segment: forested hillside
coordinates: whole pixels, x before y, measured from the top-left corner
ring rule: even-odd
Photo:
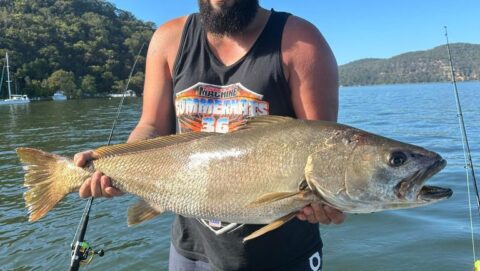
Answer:
[[[136,56],[143,43],[148,42],[156,26],[152,23],[138,20],[129,12],[118,9],[112,4],[103,0],[0,0],[0,67],[5,66],[4,55],[8,50],[10,61],[10,71],[12,75],[13,88],[32,97],[50,96],[57,90],[64,90],[68,96],[77,97],[101,96],[111,92],[119,92],[123,90]],[[340,66],[340,83],[345,86],[356,85],[450,81],[450,69],[446,47],[442,45],[427,51],[410,52],[387,59],[363,59]],[[480,80],[480,45],[461,43],[451,44],[457,80]],[[140,94],[143,87],[146,46],[140,58],[129,88]],[[0,93],[0,99],[6,96],[6,88],[4,83]]]
[[[446,46],[442,45],[426,51],[411,52],[403,54],[387,59],[363,59],[346,64],[339,67],[340,77],[340,83],[345,86],[354,85],[388,84],[397,83],[436,82],[451,80],[450,65]],[[463,43],[456,43],[450,45],[457,81],[480,80],[480,45]]]
[[[19,92],[27,94],[31,97],[50,96],[58,89],[62,89],[70,96],[78,97],[103,95],[110,92],[118,92],[124,89],[130,70],[143,43],[148,41],[153,33],[155,27],[153,23],[137,20],[131,13],[120,10],[110,3],[100,0],[2,0],[0,4],[0,66],[4,65],[5,51],[9,53],[10,69],[15,87]],[[138,93],[142,91],[144,75],[143,71],[147,46],[145,46],[129,87]],[[4,89],[0,97],[6,96]]]

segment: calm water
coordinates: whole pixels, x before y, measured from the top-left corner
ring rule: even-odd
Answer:
[[[325,246],[324,250],[325,260],[324,270],[357,271],[386,270],[433,270],[438,271],[471,270],[473,261],[464,162],[454,98],[451,84],[420,84],[416,85],[405,85],[341,88],[340,122],[437,151],[447,159],[449,165],[430,181],[434,184],[453,188],[454,196],[448,201],[421,208],[364,215],[350,215],[344,224],[332,226],[321,226]],[[0,270],[67,270],[70,258],[70,245],[85,203],[75,194],[70,195],[45,217],[36,223],[28,223],[23,201],[22,172],[14,151],[19,146],[37,147],[57,154],[70,156],[79,151],[105,145],[116,110],[118,99],[32,103],[28,105],[0,107]],[[128,206],[136,201],[133,197],[127,196],[108,200],[96,200],[86,238],[96,247],[106,249],[106,255],[102,258],[96,258],[85,270],[165,270],[167,263],[171,215],[165,215],[133,228],[128,228],[126,224],[126,211]],[[477,169],[480,162],[480,83],[461,83],[459,88],[470,144]],[[113,143],[124,142],[138,119],[141,106],[141,99],[131,99],[126,102]],[[478,216],[475,212],[475,238],[479,239]]]

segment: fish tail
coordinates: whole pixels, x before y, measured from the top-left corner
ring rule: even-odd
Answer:
[[[29,221],[32,222],[41,218],[69,193],[77,190],[81,185],[91,174],[91,173],[74,165],[72,160],[53,154],[44,152],[40,150],[31,148],[17,148],[16,151],[26,171],[24,182],[24,186],[29,188],[24,194],[25,204],[29,211]]]

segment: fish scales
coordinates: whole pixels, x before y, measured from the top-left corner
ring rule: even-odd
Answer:
[[[18,148],[17,152],[21,161],[27,168],[24,185],[28,188],[24,196],[32,221],[40,219],[67,194],[76,191],[97,169],[111,177],[113,185],[123,191],[139,196],[143,200],[129,209],[128,224],[136,224],[152,218],[165,211],[171,211],[184,216],[219,220],[232,223],[269,224],[244,239],[249,240],[277,228],[294,217],[297,211],[311,203],[322,203],[348,213],[367,213],[393,209],[418,207],[448,198],[453,194],[451,189],[425,185],[426,181],[445,167],[446,161],[438,154],[420,147],[390,139],[351,127],[331,122],[298,120],[286,117],[266,116],[249,119],[244,129],[227,134],[199,133],[167,136],[141,142],[102,147],[94,151],[94,160],[85,168],[76,167],[70,159],[31,148]]]
[[[299,134],[297,125],[284,126],[279,124],[267,130],[263,129],[240,131],[231,135],[220,135],[143,152],[120,155],[94,161],[94,167],[112,178],[113,185],[127,192],[138,195],[150,203],[163,209],[187,216],[220,219],[224,221],[234,221],[242,223],[263,224],[270,222],[284,214],[300,208],[307,203],[301,201],[292,206],[281,201],[275,206],[265,206],[261,208],[244,208],[248,203],[264,194],[279,191],[296,191],[300,182],[304,179],[304,170],[312,137],[305,128]],[[265,217],[264,221],[258,217]]]

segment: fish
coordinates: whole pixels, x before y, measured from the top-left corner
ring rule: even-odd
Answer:
[[[86,164],[83,168],[75,166],[71,159],[36,149],[23,147],[15,149],[26,171],[24,178],[24,200],[29,212],[29,221],[35,221],[41,218],[68,194],[76,191],[97,169],[110,177],[113,186],[123,191],[137,196],[141,200],[128,209],[128,225],[132,226],[153,218],[164,212],[172,212],[183,216],[244,224],[266,224],[262,228],[245,237],[244,241],[251,240],[277,228],[294,218],[303,207],[313,203],[321,203],[347,213],[369,213],[387,210],[419,207],[449,198],[453,194],[452,189],[426,185],[426,181],[445,167],[447,162],[437,153],[420,147],[384,137],[339,123],[316,120],[304,120],[279,116],[261,116],[247,119],[241,129],[226,134],[197,132],[164,136],[138,142],[104,146],[94,150],[94,159]]]

